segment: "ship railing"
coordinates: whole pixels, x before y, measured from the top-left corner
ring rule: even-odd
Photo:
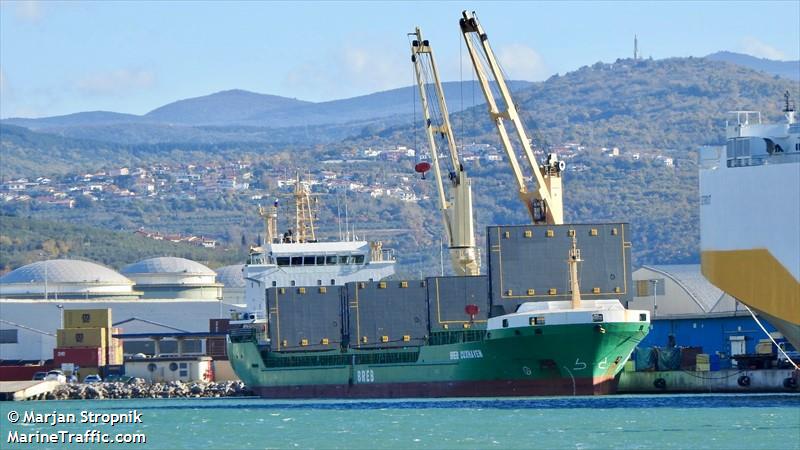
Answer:
[[[795,162],[800,161],[800,153],[787,153],[783,154],[761,155],[732,158],[728,158],[726,164],[728,168],[741,167],[746,167],[759,166],[767,164],[777,164]]]
[[[231,342],[254,342],[256,339],[257,329],[248,327],[242,327],[244,328],[232,329],[229,332]]]
[[[384,261],[395,261],[396,259],[395,250],[390,248],[388,249],[382,249],[381,252],[381,260]]]
[[[760,111],[744,110],[737,110],[733,111],[728,111],[728,114],[736,114],[736,120],[735,125],[758,125],[762,123]],[[726,121],[726,128],[732,125],[731,121]]]

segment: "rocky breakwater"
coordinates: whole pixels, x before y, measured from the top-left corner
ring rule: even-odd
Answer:
[[[51,400],[92,399],[123,399],[146,398],[174,398],[229,397],[250,396],[254,394],[240,381],[204,382],[186,382],[175,381],[160,383],[150,383],[140,380],[132,382],[108,382],[85,384],[81,383],[65,384],[46,394],[46,399]]]

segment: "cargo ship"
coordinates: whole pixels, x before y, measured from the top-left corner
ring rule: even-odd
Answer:
[[[532,225],[487,227],[487,275],[481,275],[481,263],[475,243],[471,183],[459,155],[430,44],[418,28],[409,36],[431,160],[418,162],[414,169],[423,175],[432,168],[454,276],[407,280],[392,278],[394,255],[385,255],[381,243],[318,242],[313,232],[310,193],[295,182],[295,229],[276,236],[276,210],[263,214],[268,241],[265,249],[254,249],[245,270],[251,312],[235,324],[228,337],[228,355],[235,372],[253,391],[268,398],[357,398],[570,395],[605,394],[615,392],[616,378],[638,343],[649,333],[650,313],[624,308],[631,297],[630,245],[627,224],[563,224],[561,181],[564,165],[553,153],[542,163],[537,161],[486,37],[475,16],[464,12],[459,25],[513,172],[518,195],[531,216]],[[532,175],[524,176],[504,121],[512,123]],[[495,101],[483,63],[491,67],[503,101]],[[440,144],[450,164],[445,176],[439,165]],[[535,179],[537,186],[528,186],[528,179]]]
[[[628,310],[622,305],[630,296],[630,251],[626,224],[602,224],[505,226],[488,228],[488,274],[476,276],[430,277],[422,280],[379,279],[370,267],[372,254],[364,254],[363,266],[349,274],[362,280],[303,283],[283,277],[258,279],[267,289],[253,288],[250,305],[263,307],[234,323],[228,338],[228,356],[237,375],[259,395],[269,398],[376,398],[411,397],[571,395],[609,394],[615,391],[615,378],[649,329],[649,312]],[[276,260],[287,256],[297,278],[319,272],[319,261],[327,268],[327,255],[347,242],[304,242],[291,257],[270,245],[255,251],[245,270],[246,279],[256,285],[252,274],[263,274],[283,267],[282,276],[290,272]],[[589,263],[582,267],[578,286],[579,253],[576,240]]]
[[[701,149],[700,187],[701,251],[702,274],[715,285],[748,306],[778,329],[794,347],[800,349],[800,231],[800,124],[796,120],[796,113],[787,91],[783,110],[786,121],[775,124],[762,123],[760,111],[733,111],[736,120],[726,124],[726,145],[722,147],[708,147]]]

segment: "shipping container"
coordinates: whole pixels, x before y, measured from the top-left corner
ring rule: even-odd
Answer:
[[[101,347],[105,348],[107,344],[107,328],[67,328],[57,330],[57,345],[62,348],[71,347]]]
[[[108,337],[107,340],[106,357],[107,364],[122,364],[124,359],[123,357],[122,340],[112,337],[113,336],[122,333],[122,329],[118,327],[114,327],[109,329]]]
[[[64,324],[64,328],[100,328],[109,329],[112,325],[112,315],[110,307],[103,309],[77,309],[71,310],[65,309],[63,312]]]
[[[209,319],[209,331],[213,333],[227,333],[229,329],[229,325],[230,319]]]
[[[115,339],[116,343],[113,345],[109,345],[106,349],[106,363],[110,365],[118,365],[124,363],[124,357],[123,348],[120,340]]]
[[[57,367],[64,363],[72,363],[81,367],[93,367],[102,366],[106,364],[104,349],[100,347],[65,347],[53,349],[54,359],[54,363]]]

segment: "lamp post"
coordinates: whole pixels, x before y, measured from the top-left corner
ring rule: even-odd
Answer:
[[[650,280],[653,286],[653,306],[654,304],[653,312],[653,316],[654,318],[657,314],[657,290],[658,280],[656,279],[652,279],[654,280]]]
[[[60,325],[60,329],[63,329],[64,327],[64,318],[63,313],[64,305],[62,304],[58,304],[56,305],[59,311]]]
[[[45,253],[43,252],[39,252],[39,255],[44,258],[43,262],[44,266],[44,301],[48,300],[48,261],[45,257]]]

